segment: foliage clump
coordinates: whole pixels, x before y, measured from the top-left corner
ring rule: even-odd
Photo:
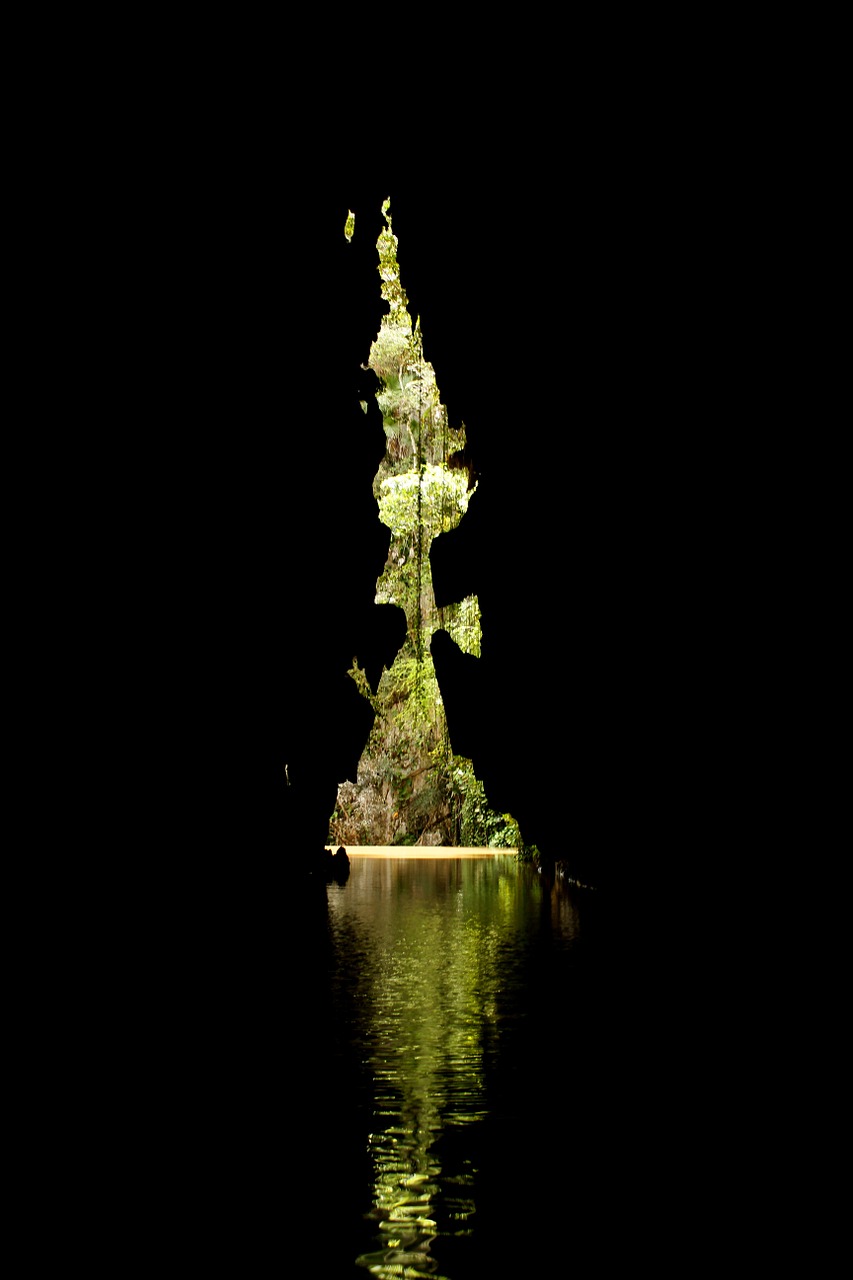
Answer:
[[[480,655],[481,629],[479,601],[473,595],[440,609],[436,604],[431,578],[430,549],[433,539],[459,525],[478,486],[450,461],[466,448],[465,427],[452,428],[440,397],[434,369],[425,358],[419,320],[412,323],[397,261],[398,240],[392,229],[389,200],[382,207],[385,223],[377,241],[382,298],[389,306],[369,351],[368,366],[380,382],[376,397],[385,430],[386,449],[372,483],[381,521],[390,531],[388,557],[376,585],[375,603],[398,606],[406,615],[406,638],[390,669],[383,669],[375,693],[355,659],[349,673],[376,714],[354,781],[341,783],[330,825],[329,843],[380,845],[466,845],[521,848],[521,836],[513,817],[492,812],[471,761],[454,756],[430,648],[431,636],[445,629],[465,653]]]

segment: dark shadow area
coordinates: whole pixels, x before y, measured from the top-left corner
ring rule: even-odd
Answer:
[[[233,847],[286,901],[299,892],[287,869],[324,843],[338,784],[354,775],[372,717],[347,673],[355,656],[373,684],[402,643],[403,612],[373,602],[389,542],[370,488],[385,446],[373,375],[363,367],[383,313],[375,247],[384,196],[390,195],[402,280],[452,422],[464,422],[478,488],[460,528],[435,540],[430,560],[439,604],[475,592],[482,609],[482,658],[470,660],[439,634],[433,647],[454,750],[471,757],[492,806],[515,815],[526,838],[589,884],[619,884],[626,861],[638,875],[659,876],[660,849],[676,844],[698,796],[726,783],[724,759],[713,751],[714,702],[723,677],[707,646],[721,583],[708,576],[714,540],[725,535],[724,514],[705,524],[715,390],[699,370],[718,336],[700,247],[670,221],[667,176],[644,173],[639,188],[620,172],[591,187],[567,219],[562,183],[539,175],[529,190],[520,178],[431,190],[386,176],[352,185],[316,176],[283,187],[248,150],[194,175],[172,224],[163,289],[173,301],[145,338],[154,378],[149,417],[167,406],[149,454],[166,478],[169,497],[152,515],[165,564],[163,634],[183,728],[189,796],[231,872]],[[356,214],[355,238],[347,244],[343,224],[350,207]],[[703,307],[703,329],[689,323]]]
[[[514,813],[529,841],[599,886],[616,876],[619,851],[653,823],[676,821],[672,801],[697,783],[682,745],[686,722],[702,715],[708,676],[698,668],[695,586],[706,552],[689,514],[705,482],[685,437],[687,416],[704,421],[709,407],[689,381],[693,365],[682,294],[700,280],[686,244],[662,224],[653,180],[627,217],[617,181],[566,217],[561,184],[537,181],[535,205],[522,185],[428,191],[384,180],[353,187],[313,181],[288,190],[232,156],[234,190],[224,211],[199,188],[172,250],[171,309],[158,326],[156,351],[175,351],[160,397],[175,414],[175,430],[164,438],[163,462],[175,497],[180,553],[167,552],[177,634],[189,636],[182,684],[193,772],[220,774],[221,838],[227,827],[272,869],[323,843],[338,784],[354,775],[372,715],[346,673],[355,655],[373,684],[402,642],[402,612],[372,602],[389,543],[370,489],[385,443],[371,374],[362,368],[382,315],[375,247],[382,199],[390,194],[403,283],[452,422],[464,421],[479,486],[463,523],[432,545],[433,580],[439,604],[476,592],[482,609],[482,658],[475,664],[439,634],[434,649],[454,750],[470,756],[494,807]],[[356,211],[356,235],[348,245],[342,231],[349,207]],[[173,529],[166,519],[157,530],[168,544]]]
[[[382,200],[390,195],[404,289],[452,422],[464,421],[479,487],[459,530],[437,538],[431,554],[436,600],[478,595],[482,611],[482,658],[463,656],[444,634],[432,648],[456,752],[470,756],[492,806],[517,817],[525,837],[579,878],[616,898],[628,866],[632,876],[660,883],[682,853],[688,814],[702,853],[712,837],[707,798],[730,784],[727,761],[713,742],[713,701],[722,677],[706,642],[719,585],[708,580],[707,476],[697,455],[715,420],[715,393],[701,378],[697,343],[725,343],[689,326],[707,283],[688,222],[672,225],[666,178],[617,169],[606,183],[586,186],[568,214],[563,177],[496,172],[492,185],[274,177],[260,149],[238,147],[183,176],[179,200],[172,191],[166,268],[155,290],[140,363],[153,370],[142,419],[158,423],[156,438],[139,435],[154,481],[147,511],[164,571],[155,586],[155,647],[166,670],[182,818],[156,847],[139,894],[169,898],[172,941],[159,936],[154,964],[174,1030],[168,1052],[187,1056],[190,1159],[206,1164],[201,1181],[223,1179],[198,1215],[201,1231],[225,1200],[237,1257],[258,1223],[267,1234],[279,1213],[302,1089],[318,1112],[329,1097],[323,1140],[334,1147],[342,1182],[363,1163],[358,1124],[352,1120],[354,1048],[325,1021],[329,962],[325,887],[304,873],[325,841],[338,783],[353,777],[372,719],[347,672],[355,655],[373,684],[402,643],[403,613],[373,603],[389,532],[378,521],[372,478],[385,448],[371,375],[362,368],[382,315],[375,247]],[[604,1143],[638,1095],[630,978],[602,979],[602,1012],[589,1016],[599,1038],[590,1056],[574,1060],[577,1086],[614,1117]],[[544,1081],[542,1099],[519,1100],[519,1156],[533,1166],[549,1161],[553,1080]],[[325,1208],[306,1169],[299,1230],[324,1230]],[[603,1182],[609,1147],[598,1149],[599,1127],[578,1110],[579,1136]],[[573,1189],[599,1226],[595,1185]],[[186,996],[176,996],[172,971],[187,966],[194,977]],[[518,1211],[536,1215],[535,1181],[526,1186]],[[154,781],[132,781],[141,811]],[[357,222],[349,245],[343,235],[348,208]]]

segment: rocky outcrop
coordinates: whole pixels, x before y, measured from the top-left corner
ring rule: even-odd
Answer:
[[[322,881],[343,883],[348,879],[350,871],[350,860],[345,848],[341,846],[333,853],[330,848],[324,848],[319,856],[313,858],[308,867],[308,872],[311,877]]]

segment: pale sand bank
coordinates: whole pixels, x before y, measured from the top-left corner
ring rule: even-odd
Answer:
[[[518,851],[514,848],[506,848],[494,849],[486,847],[428,847],[406,846],[361,846],[345,845],[346,851],[350,857],[390,857],[408,859],[416,858],[433,859],[481,858],[516,855]],[[328,849],[335,853],[337,846],[327,845]]]

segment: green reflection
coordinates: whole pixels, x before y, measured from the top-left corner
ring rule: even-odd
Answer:
[[[367,1214],[375,1225],[377,1246],[357,1261],[378,1277],[438,1275],[430,1247],[439,1235],[467,1236],[476,1228],[477,1128],[489,1113],[488,1064],[497,1057],[504,1036],[520,1034],[519,1018],[507,1016],[507,1007],[517,1007],[513,986],[520,978],[507,957],[519,955],[521,940],[542,920],[543,892],[511,855],[488,859],[354,858],[348,883],[329,890],[330,919],[341,964],[359,966],[359,1026],[351,1028],[372,1084],[372,1123],[366,1139],[373,1166],[372,1203]]]

